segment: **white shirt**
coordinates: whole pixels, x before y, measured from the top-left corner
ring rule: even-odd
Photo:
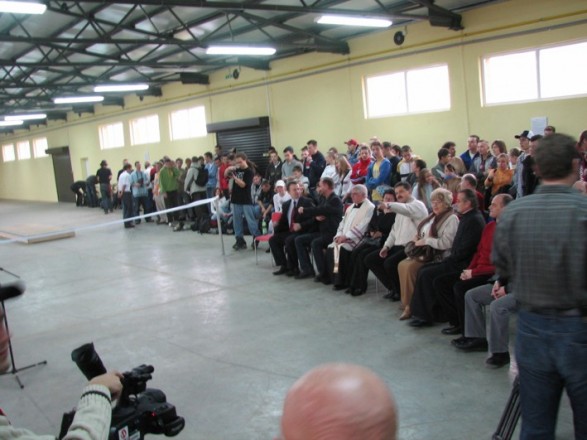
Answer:
[[[125,170],[120,176],[118,180],[118,191],[131,192],[132,188],[131,187],[131,175]]]
[[[291,196],[286,191],[282,197],[279,193],[274,194],[273,199],[273,204],[275,212],[282,212],[282,204],[287,201],[291,199]]]

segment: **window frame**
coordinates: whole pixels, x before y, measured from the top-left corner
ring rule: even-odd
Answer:
[[[125,147],[124,128],[124,123],[120,121],[104,124],[98,125],[98,131],[100,146],[100,150],[106,150]],[[117,130],[120,128],[121,133],[114,133],[114,126]]]
[[[34,138],[32,141],[33,158],[37,159],[38,158],[42,158],[50,156],[44,151],[49,148],[48,147],[48,141],[46,137],[40,137],[38,138]],[[38,148],[37,143],[43,140],[44,142],[44,147],[40,155],[39,153],[39,149]]]
[[[136,117],[128,121],[130,136],[130,142],[131,146],[136,146],[141,145],[152,144],[161,142],[161,136],[159,116],[156,112],[148,115]],[[151,134],[151,130],[155,134],[155,128],[156,126],[156,132],[157,138],[152,138],[145,133]],[[154,124],[153,118],[156,119],[157,124]]]
[[[16,153],[18,161],[23,160],[29,160],[32,158],[31,149],[31,145],[30,141],[27,139],[25,140],[17,141],[15,145],[16,145]],[[21,154],[21,149],[27,151],[28,154],[22,155]],[[24,147],[26,144],[26,149],[20,147]]]
[[[16,160],[16,155],[15,146],[14,142],[9,144],[2,144],[2,159],[4,163],[17,161]],[[9,148],[10,148],[12,157],[7,159],[6,156],[5,151]]]
[[[206,107],[202,104],[197,106],[190,107],[174,110],[169,112],[169,137],[171,141],[176,141],[206,137],[208,134],[206,126],[207,125],[206,112]],[[199,125],[198,130],[194,129],[195,133],[188,129],[188,133],[184,136],[178,134],[174,128],[175,124],[174,116],[187,111],[187,118],[190,119],[190,112],[194,111],[202,112],[201,113],[202,118],[201,124],[187,124],[187,127],[196,127]],[[199,130],[202,127],[203,131]]]

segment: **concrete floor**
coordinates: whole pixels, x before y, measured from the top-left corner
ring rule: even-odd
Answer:
[[[146,362],[156,368],[149,386],[163,390],[187,423],[178,439],[271,439],[278,435],[282,401],[288,387],[307,370],[321,363],[341,361],[363,364],[378,372],[392,387],[400,409],[400,439],[489,439],[494,431],[510,391],[511,375],[507,368],[491,370],[484,367],[485,353],[460,353],[449,345],[450,338],[440,334],[440,327],[413,329],[398,320],[397,305],[381,298],[383,292],[376,293],[373,278],[368,293],[356,299],[311,281],[272,276],[271,256],[260,252],[258,266],[252,250],[233,252],[233,237],[226,237],[226,256],[222,257],[219,236],[186,232],[174,233],[168,227],[144,223],[133,230],[126,230],[120,225],[80,231],[75,238],[30,245],[0,243],[0,266],[19,274],[28,286],[26,294],[6,303],[18,367],[46,358],[48,365],[19,373],[25,388],[21,390],[12,376],[0,377],[0,404],[16,426],[28,427],[39,433],[58,433],[62,413],[74,407],[85,379],[70,358],[71,350],[92,340],[107,367],[125,371]],[[32,223],[61,227],[83,226],[120,218],[120,211],[106,217],[100,209],[78,208],[70,204],[4,202],[0,202],[0,228]],[[565,399],[559,420],[559,438],[572,438],[571,416]],[[0,272],[0,284],[10,280],[10,276]]]

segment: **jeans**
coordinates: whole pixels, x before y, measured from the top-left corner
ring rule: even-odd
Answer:
[[[102,210],[103,208],[106,213],[108,210],[112,211],[113,207],[111,195],[111,187],[109,183],[100,183],[101,204]]]
[[[310,258],[308,250],[314,240],[322,236],[318,231],[313,233],[308,233],[299,235],[295,239],[295,245],[300,268],[300,272],[305,273],[314,273],[314,270]]]
[[[92,184],[86,183],[86,191],[87,203],[88,207],[94,207],[98,206],[98,202],[96,190],[95,185]]]
[[[133,200],[132,193],[125,191],[122,195],[123,220],[125,219],[133,217]],[[128,221],[124,221],[125,227],[128,227],[132,225],[132,222]]]
[[[261,235],[258,226],[255,216],[254,209],[255,205],[247,205],[235,204],[231,204],[233,213],[233,220],[235,235],[236,238],[243,238],[244,233],[243,222],[243,214],[246,219],[249,231],[253,237]]]
[[[139,216],[140,214],[140,207],[142,206],[143,210],[143,214],[147,214],[148,213],[147,206],[146,202],[147,198],[146,196],[133,196],[133,206],[134,216]],[[142,221],[139,219],[134,221],[137,225],[138,224]],[[151,218],[148,218],[147,221],[151,221]]]
[[[540,314],[520,309],[518,321],[516,348],[516,356],[519,368],[521,413],[522,421],[521,440],[550,440],[555,438],[555,429],[561,395],[564,388],[567,392],[573,412],[574,420],[575,440],[587,438],[587,317],[566,317]]]

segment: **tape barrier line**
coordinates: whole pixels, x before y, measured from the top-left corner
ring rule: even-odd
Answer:
[[[12,238],[5,240],[0,240],[0,245],[15,243],[25,243],[31,240],[35,240],[48,238],[66,233],[76,232],[102,228],[118,225],[128,222],[132,222],[160,215],[183,210],[203,205],[206,205],[217,201],[218,197],[216,196],[212,198],[203,199],[173,208],[137,216],[100,223],[71,228],[64,229],[47,233],[37,234]]]

